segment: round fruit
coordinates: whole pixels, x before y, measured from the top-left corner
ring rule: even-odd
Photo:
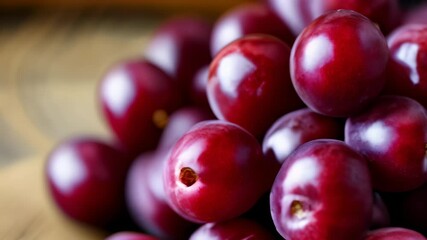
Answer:
[[[416,232],[412,230],[396,227],[392,227],[388,228],[384,228],[372,231],[368,233],[364,239],[367,240],[425,240],[426,238],[419,233]]]

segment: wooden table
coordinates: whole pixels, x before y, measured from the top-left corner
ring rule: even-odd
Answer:
[[[0,9],[0,240],[29,239],[74,239],[102,239],[105,233],[72,222],[62,216],[54,206],[46,192],[43,174],[43,166],[48,153],[58,141],[77,135],[92,135],[110,139],[110,134],[99,112],[99,107],[96,97],[96,88],[100,78],[109,66],[123,59],[140,56],[155,27],[159,25],[168,15],[153,14],[146,11],[116,11],[98,8],[79,10],[31,10],[7,11]]]

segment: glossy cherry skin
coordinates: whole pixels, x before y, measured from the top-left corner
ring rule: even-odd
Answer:
[[[290,46],[292,45],[295,38],[294,34],[290,32],[290,30],[282,21],[266,4],[260,3],[248,3],[239,5],[227,11],[218,19],[213,28],[211,40],[211,52],[213,57],[225,46],[235,40],[249,34],[266,34],[274,36],[285,42]]]
[[[144,53],[145,58],[157,66],[178,82],[178,85],[182,91],[184,91],[185,96],[189,96],[193,78],[197,71],[202,67],[210,63],[212,58],[210,52],[210,41],[212,28],[211,24],[203,19],[194,17],[176,17],[168,20],[159,26],[146,46]]]
[[[159,143],[158,148],[169,149],[175,144],[177,140],[189,130],[197,123],[205,120],[209,120],[214,119],[213,113],[208,112],[203,109],[196,107],[184,107],[177,110],[170,115],[168,122],[163,132]]]
[[[44,169],[47,181],[47,187],[55,203],[63,213],[71,218],[81,222],[103,227],[110,225],[125,212],[124,189],[126,174],[130,161],[128,157],[113,147],[97,139],[84,137],[80,137],[67,140],[58,144],[49,155]]]
[[[270,204],[272,217],[278,231],[285,239],[313,240],[320,239],[343,239],[347,240],[360,239],[368,228],[371,221],[373,204],[369,171],[366,161],[363,156],[353,150],[343,142],[338,140],[323,139],[321,140],[314,140],[304,144],[291,153],[278,174],[273,185],[270,197]]]
[[[122,62],[110,68],[100,82],[99,93],[99,98],[103,113],[109,125],[116,137],[127,151],[137,154],[147,150],[154,149],[157,145],[168,115],[180,106],[181,102],[181,96],[176,90],[176,83],[167,75],[163,71],[146,61],[141,59],[136,59]]]
[[[394,192],[411,190],[420,186],[427,180],[427,161],[426,154],[427,132],[427,116],[424,108],[417,102],[409,98],[396,96],[383,96],[376,101],[372,106],[362,113],[347,120],[345,128],[345,142],[367,157],[369,163],[374,189],[382,191],[390,191]]]
[[[145,153],[139,156],[132,165],[128,174],[126,186],[126,195],[127,205],[131,214],[137,225],[147,232],[162,239],[187,239],[190,235],[197,227],[197,225],[184,219],[172,210],[166,202],[165,193],[163,187],[163,166],[168,156],[168,150],[164,149]]]
[[[365,236],[364,240],[425,240],[426,238],[419,233],[416,232],[412,230],[403,228],[395,227],[390,227],[388,228],[384,228],[376,230],[370,232]]]
[[[164,175],[165,189],[169,203],[175,211],[184,217],[192,221],[201,223],[222,221],[234,218],[249,210],[264,193],[268,192],[275,176],[270,164],[263,159],[260,145],[252,135],[237,125],[219,120],[211,120],[198,123],[193,128],[180,138],[173,148],[165,166]]]
[[[340,119],[333,118],[318,114],[307,108],[297,110],[284,115],[273,124],[268,131],[263,141],[262,145],[264,154],[267,158],[271,158],[280,164],[284,162],[288,155],[298,147],[304,143],[312,140],[324,138],[335,139],[343,139],[344,126],[344,122]]]
[[[388,36],[388,45],[390,49],[391,58],[395,63],[393,71],[401,71],[400,75],[395,73],[388,78],[386,86],[385,92],[389,94],[401,95],[410,97],[416,100],[425,107],[427,107],[427,30],[427,24],[412,24],[408,25],[404,25],[397,29]]]
[[[230,121],[241,126],[257,137],[263,136],[268,129],[275,120],[284,114],[302,107],[303,105],[293,88],[289,73],[289,64],[290,48],[283,42],[278,39],[265,35],[249,35],[235,41],[224,48],[217,54],[210,66],[209,79],[207,89],[208,99],[212,110],[218,119]]]
[[[130,232],[117,232],[107,237],[105,240],[160,240],[160,239],[153,236],[147,235],[142,233]]]
[[[212,240],[225,239],[230,240],[253,239],[258,239],[271,240],[276,239],[269,231],[265,229],[260,225],[253,221],[247,219],[241,218],[236,218],[227,221],[212,223],[207,223],[203,225],[192,234],[189,240]]]
[[[383,32],[388,33],[400,24],[402,15],[397,0],[348,0],[344,1],[340,0],[268,0],[269,5],[273,8],[286,24],[288,25],[295,35],[297,35],[308,25],[314,20],[320,16],[332,10],[345,9],[356,11],[364,15],[377,24],[378,24]]]
[[[389,57],[388,47],[385,38],[377,27],[368,19],[359,13],[348,10],[337,10],[321,16],[314,21],[300,34],[292,48],[290,68],[293,83],[301,99],[313,110],[321,114],[338,117],[346,117],[354,114],[362,110],[380,93],[385,83],[384,74]]]

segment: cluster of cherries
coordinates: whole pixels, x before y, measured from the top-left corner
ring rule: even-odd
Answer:
[[[154,34],[141,58],[123,61],[113,66],[100,81],[98,97],[105,118],[115,136],[111,142],[84,136],[66,140],[53,149],[47,160],[45,171],[52,197],[61,210],[72,219],[102,227],[121,226],[131,218],[137,229],[116,228],[117,232],[108,240],[188,239],[197,240],[219,239],[358,240],[424,240],[427,233],[427,51],[427,6],[405,11],[397,0],[357,0],[345,1],[323,0],[270,0],[266,2],[246,4],[230,10],[213,24],[194,17],[175,18],[164,23]]]

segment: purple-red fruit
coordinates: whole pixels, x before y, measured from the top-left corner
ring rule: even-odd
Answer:
[[[142,233],[130,232],[117,232],[107,237],[105,240],[161,240],[153,236],[147,235]]]
[[[176,90],[176,83],[160,69],[144,60],[129,60],[120,63],[112,67],[105,75],[101,81],[99,89],[99,97],[101,104],[103,113],[111,129],[126,151],[136,154],[153,149],[157,146],[162,131],[167,122],[168,115],[180,106],[181,100],[181,95]]]
[[[257,137],[262,137],[275,120],[286,113],[297,109],[303,106],[292,85],[289,73],[289,64],[290,48],[285,43],[278,39],[265,35],[250,35],[235,41],[221,50],[216,56],[210,66],[209,79],[207,89],[208,99],[212,110],[218,119],[229,121],[241,126]]]
[[[303,101],[314,111],[326,115],[338,117],[347,117],[363,110],[373,99],[379,95],[383,88],[385,83],[384,75],[389,57],[389,52],[386,40],[377,26],[364,16],[356,12],[348,10],[337,10],[323,15],[315,20],[300,34],[292,48],[290,64],[290,70],[293,83],[297,92]]]
[[[148,152],[141,155],[135,160],[129,171],[126,186],[126,198],[129,211],[137,225],[147,232],[162,239],[188,239],[189,236],[198,226],[184,219],[171,209],[167,203],[165,193],[163,187],[163,170],[164,164],[168,155],[168,150],[161,149],[154,152]]]
[[[280,118],[271,126],[263,140],[263,152],[266,157],[274,159],[278,163],[282,164],[290,153],[300,145],[308,141],[322,138],[337,139],[343,139],[344,125],[342,120],[318,114],[307,108],[297,110],[284,115]]]
[[[364,240],[425,240],[426,238],[419,233],[408,229],[396,227],[390,227],[388,228],[383,228],[375,230],[370,232],[365,236]]]
[[[130,159],[112,146],[92,138],[85,138],[81,137],[64,141],[56,146],[49,155],[45,167],[45,174],[47,179],[48,189],[54,201],[64,214],[75,220],[93,225],[105,227],[113,222],[123,214],[125,210],[124,191],[126,172],[130,163]]]
[[[373,186],[376,190],[392,192],[407,191],[414,189],[422,185],[427,180],[427,161],[426,154],[427,132],[427,116],[424,108],[417,102],[409,98],[396,96],[384,96],[377,99],[366,111],[347,120],[345,128],[345,141],[356,150],[366,156],[369,163]]]
[[[212,120],[199,123],[178,140],[172,149],[164,170],[164,181],[167,198],[174,210],[184,217],[192,221],[202,223],[223,221],[237,217],[250,209],[264,193],[268,192],[275,176],[276,169],[268,162],[263,159],[261,148],[257,140],[244,129],[234,124],[219,120]]]
[[[292,34],[289,29],[281,20],[269,7],[262,3],[249,3],[236,6],[225,13],[221,16],[214,26],[211,41],[211,50],[213,57],[225,46],[235,40],[249,34],[268,34],[277,37],[291,46],[296,37]]]
[[[371,222],[373,202],[369,171],[366,161],[363,156],[353,150],[343,142],[336,140],[314,140],[304,144],[291,153],[278,174],[273,185],[270,197],[270,204],[272,217],[278,231],[285,239],[311,240],[330,239],[342,240],[361,239]]]

